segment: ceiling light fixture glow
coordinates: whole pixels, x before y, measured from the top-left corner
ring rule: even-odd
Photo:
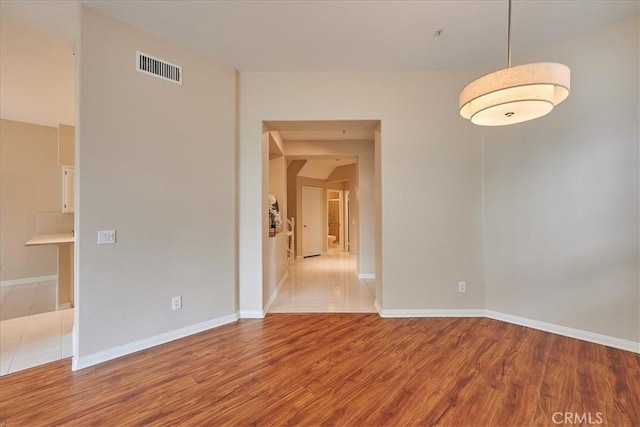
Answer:
[[[477,125],[490,126],[500,126],[513,124],[535,119],[546,115],[556,106],[568,97],[570,89],[570,70],[566,65],[548,62],[527,64],[511,67],[511,0],[509,0],[508,25],[508,67],[491,73],[481,77],[468,84],[460,93],[459,100],[459,112],[461,116]]]

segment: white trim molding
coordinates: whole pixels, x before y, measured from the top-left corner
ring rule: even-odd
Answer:
[[[358,277],[360,280],[375,279],[375,273],[360,273],[359,272]]]
[[[581,340],[624,350],[636,353],[640,353],[640,342],[636,342],[614,337],[564,326],[522,317],[494,311],[490,310],[485,310],[485,316],[492,319],[510,323],[535,329],[560,335]]]
[[[568,327],[484,309],[425,309],[403,310],[383,310],[376,299],[373,304],[382,318],[439,317],[486,317],[494,320],[506,322],[547,332],[628,351],[640,354],[640,343],[632,341]],[[73,356],[72,370],[76,371],[149,348],[234,322],[239,318],[264,318],[264,311],[256,310],[254,311],[243,311],[169,332],[118,347],[82,357]]]
[[[47,276],[43,276],[31,277],[19,279],[0,281],[0,287],[19,285],[26,284],[36,283],[40,282],[53,280],[57,281],[58,278],[57,275],[51,275]]]
[[[261,319],[265,317],[265,311],[263,310],[242,310],[238,312],[238,317],[241,318],[257,319]]]
[[[406,310],[402,309],[394,310],[383,310],[376,299],[374,305],[380,316],[384,318],[436,317],[484,317],[499,321],[518,325],[576,339],[636,353],[640,353],[640,342],[632,341],[610,336],[573,328],[555,324],[489,310],[481,309],[420,309]]]
[[[288,277],[288,269],[283,275],[278,284],[276,288],[270,297],[264,309],[264,313],[267,313],[275,300],[285,282]]]
[[[89,367],[152,347],[163,344],[227,324],[237,321],[238,317],[236,313],[218,318],[172,331],[152,337],[89,355],[81,357],[73,357],[72,370],[75,371]]]
[[[402,309],[396,310],[389,310],[381,309],[379,312],[382,318],[388,318],[419,317],[484,317],[485,310],[481,309],[420,309],[406,310]]]
[[[382,309],[377,299],[374,299],[374,307],[379,315],[382,317]]]

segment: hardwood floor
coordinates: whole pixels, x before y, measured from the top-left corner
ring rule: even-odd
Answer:
[[[576,424],[589,418],[595,425],[640,426],[640,355],[484,318],[439,318],[383,319],[374,314],[289,315],[279,314],[260,320],[244,320],[74,373],[68,359],[0,378],[0,426],[127,425],[217,426],[222,425],[299,425],[390,426],[409,425],[478,426],[515,426]]]

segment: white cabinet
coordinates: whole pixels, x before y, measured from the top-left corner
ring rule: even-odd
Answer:
[[[74,167],[62,167],[62,213],[74,213],[74,194],[75,176]]]

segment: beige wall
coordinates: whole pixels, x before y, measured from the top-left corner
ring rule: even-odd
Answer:
[[[61,124],[58,127],[58,164],[66,166],[75,166],[75,128],[72,126]]]
[[[76,154],[79,198],[76,210],[76,234],[79,240],[76,310],[78,346],[73,363],[80,367],[98,353],[167,333],[236,314],[235,235],[235,151],[234,147],[236,75],[233,69],[219,65],[193,51],[82,7],[79,61],[79,128]],[[184,83],[179,85],[137,72],[134,61],[136,49],[183,67]],[[116,229],[118,243],[111,245],[96,245],[96,231]],[[171,297],[182,295],[183,309],[171,311]]]
[[[60,123],[75,124],[75,102],[76,59],[73,43],[54,36],[47,31],[39,30],[36,25],[29,25],[11,18],[4,11],[0,16],[0,85],[0,118],[55,127]],[[69,3],[65,9],[69,12],[75,7]],[[62,17],[55,16],[50,22],[58,22]],[[55,14],[53,7],[47,11],[51,17]],[[71,18],[77,23],[76,15]]]
[[[383,309],[482,308],[484,304],[484,289],[482,271],[482,191],[481,146],[478,142],[478,129],[458,116],[458,92],[476,73],[468,71],[377,72],[246,72],[241,74],[240,173],[240,226],[247,232],[240,240],[240,270],[249,272],[262,264],[253,262],[261,248],[253,243],[262,235],[254,232],[262,199],[260,179],[266,164],[259,159],[262,120],[381,120],[380,139],[381,251],[380,288],[383,292]],[[249,308],[260,304],[261,300],[241,297],[261,288],[250,281],[240,280],[240,306]],[[456,292],[459,280],[467,281],[467,293]],[[372,191],[375,199],[376,187],[372,179]]]
[[[263,304],[266,305],[276,289],[278,284],[288,269],[287,252],[288,237],[286,236],[287,226],[286,220],[287,216],[286,175],[286,164],[285,157],[281,155],[269,161],[269,193],[275,196],[280,207],[283,224],[280,232],[273,237],[268,237],[267,241],[268,245],[263,268],[264,277],[263,282]]]
[[[634,18],[518,59],[522,62],[546,60],[564,62],[572,69],[571,96],[550,114],[538,120],[517,126],[484,130],[485,188],[485,213],[486,305],[489,309],[629,340],[640,341],[639,242],[639,116],[638,19]]]
[[[36,233],[39,222],[48,217],[44,212],[61,212],[61,170],[57,162],[58,140],[56,128],[0,119],[0,280],[4,281],[54,275],[57,271],[57,255],[55,246],[25,247],[24,243]]]
[[[297,176],[299,172],[302,168],[306,162],[306,160],[291,160],[287,169],[287,214],[288,218],[294,217],[298,221],[297,208],[297,197],[296,184]],[[297,251],[297,245],[296,248]]]
[[[374,204],[375,215],[374,219],[375,229],[375,270],[377,274],[375,282],[375,287],[376,301],[379,307],[384,307],[384,295],[382,283],[383,271],[382,259],[383,259],[382,222],[381,165],[381,124],[378,124],[374,132],[374,177],[375,181],[374,186],[374,195],[375,199]]]

